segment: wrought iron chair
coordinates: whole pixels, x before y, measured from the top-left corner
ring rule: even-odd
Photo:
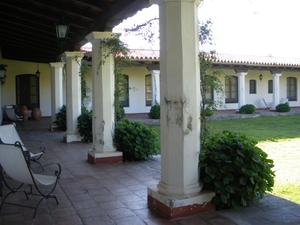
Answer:
[[[51,198],[55,199],[56,203],[59,204],[57,198],[53,193],[57,185],[61,172],[61,166],[57,163],[45,165],[48,166],[53,165],[57,166],[57,170],[51,175],[37,174],[33,172],[30,166],[30,155],[28,151],[23,149],[21,142],[17,142],[14,144],[0,144],[0,163],[4,170],[6,175],[4,176],[1,172],[1,176],[6,186],[10,191],[4,197],[0,206],[0,213],[4,204],[26,207],[35,209],[34,211],[33,218],[35,217],[38,208],[41,202],[45,199]],[[29,199],[28,196],[33,195],[42,197],[39,201],[35,207],[30,206],[23,204],[19,204],[12,202],[6,201],[10,195],[20,192],[23,192],[27,200]],[[14,188],[10,186],[7,180],[7,176],[20,183],[18,187]],[[29,192],[22,188],[24,184],[29,184]],[[46,186],[51,188],[47,188],[48,193],[46,193],[40,189]],[[38,193],[33,193],[33,185]]]
[[[4,119],[7,120],[14,122],[18,125],[18,124],[22,124],[20,125],[23,126],[23,116],[20,116],[16,114],[14,108],[12,107],[4,106],[3,115],[4,113]]]
[[[267,103],[263,97],[262,99],[265,105],[265,108],[271,108],[273,106],[273,102],[271,102]]]
[[[9,125],[4,125],[0,126],[0,142],[7,144],[13,144],[16,142],[22,143],[21,144],[23,149],[26,150],[28,149],[26,148],[18,134],[14,124],[7,124]],[[39,144],[39,148],[35,152],[29,151],[31,161],[38,163],[42,168],[43,170],[43,167],[40,162],[37,161],[42,157],[42,156],[44,153],[46,148],[43,142],[34,140],[27,140],[25,141],[35,142]]]

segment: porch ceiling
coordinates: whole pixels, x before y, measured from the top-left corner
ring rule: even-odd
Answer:
[[[86,43],[85,36],[93,31],[111,31],[115,25],[119,24],[123,20],[133,15],[139,10],[149,6],[148,0],[53,0],[49,1],[33,0],[0,0],[0,45],[2,53],[2,58],[7,59],[45,63],[59,61],[59,57],[62,52],[69,51],[78,51],[80,47]],[[55,27],[55,23],[62,19],[62,11],[64,12],[65,22],[70,23],[70,26],[66,45],[61,49],[57,41]]]

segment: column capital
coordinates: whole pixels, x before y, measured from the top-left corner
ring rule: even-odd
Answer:
[[[74,51],[75,52],[71,51],[73,52],[65,52],[64,55],[65,57],[72,58],[76,59],[81,60],[84,55],[84,52]]]
[[[248,70],[242,69],[235,69],[236,74],[239,76],[246,76],[248,74]]]
[[[102,39],[106,38],[110,38],[112,37],[114,33],[110,32],[99,32],[96,31],[92,32],[86,36],[86,38],[88,41],[93,43],[93,41]]]
[[[150,70],[150,74],[153,75],[157,75],[155,74],[159,75],[160,74],[160,70]]]
[[[282,71],[274,70],[270,70],[272,76],[277,76],[278,77],[282,75]]]
[[[187,2],[194,3],[198,6],[199,6],[202,0],[149,0],[149,3],[152,4],[157,4],[159,5],[165,2]]]
[[[52,62],[48,64],[51,66],[49,67],[54,67],[61,68],[66,64],[63,62]]]

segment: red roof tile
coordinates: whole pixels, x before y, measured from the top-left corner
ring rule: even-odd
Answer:
[[[288,58],[268,56],[258,56],[242,55],[226,54],[214,53],[215,59],[213,60],[214,64],[229,65],[236,65],[257,66],[261,66],[282,67],[295,67],[300,68],[300,58]],[[129,57],[133,60],[144,61],[159,61],[160,57],[159,50],[151,50],[135,49],[131,49],[129,53]],[[80,48],[88,54],[93,50],[90,48]]]

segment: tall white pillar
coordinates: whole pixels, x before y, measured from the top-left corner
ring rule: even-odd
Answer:
[[[113,144],[113,140],[115,125],[115,118],[114,95],[115,86],[114,63],[113,55],[111,54],[107,57],[104,49],[100,49],[100,40],[102,39],[111,38],[112,32],[93,32],[86,36],[88,41],[92,43],[92,88],[93,110],[93,147],[88,153],[88,158],[89,162],[95,163],[118,162],[123,162],[122,152],[116,151],[116,150]],[[99,65],[100,61],[104,61],[104,64]]]
[[[0,82],[0,107],[1,110],[2,109],[2,85]],[[3,112],[0,110],[0,116],[1,121],[0,122],[0,126],[2,124],[3,116]],[[0,45],[0,64],[2,64],[2,50]]]
[[[158,104],[160,104],[160,71],[158,70],[152,70],[150,71],[151,75],[151,84],[152,90],[152,106]]]
[[[159,4],[160,32],[160,42],[161,106],[161,179],[157,187],[148,187],[148,206],[169,218],[174,218],[215,210],[211,200],[214,195],[214,192],[200,192],[203,186],[199,183],[198,160],[200,148],[200,89],[199,48],[197,7],[200,1],[186,0],[153,0],[149,3]]]
[[[61,62],[52,62],[54,63],[50,63],[51,73],[51,106],[52,118],[52,122],[51,128],[53,128],[56,126],[52,123],[56,120],[56,115],[60,110],[63,105],[63,82],[62,71],[65,63]]]
[[[78,122],[76,121],[81,113],[81,83],[80,72],[81,60],[83,56],[83,52],[65,52],[66,64],[66,81],[67,85],[66,89],[67,95],[66,97],[67,101],[66,107],[67,119],[67,130],[64,135],[64,139],[67,143],[77,141],[81,141],[81,138],[78,132],[77,127]]]
[[[280,103],[279,95],[280,97],[280,79],[279,79],[282,74],[282,72],[280,71],[271,71],[271,74],[273,78],[273,103],[271,107],[271,110],[276,110],[276,106]]]
[[[3,108],[2,103],[2,85],[0,82],[0,125],[1,125],[4,118],[3,117],[3,113],[2,106]]]
[[[248,72],[244,70],[235,70],[237,74],[238,78],[238,109],[240,109],[244,104],[245,106],[245,76],[246,76]]]

